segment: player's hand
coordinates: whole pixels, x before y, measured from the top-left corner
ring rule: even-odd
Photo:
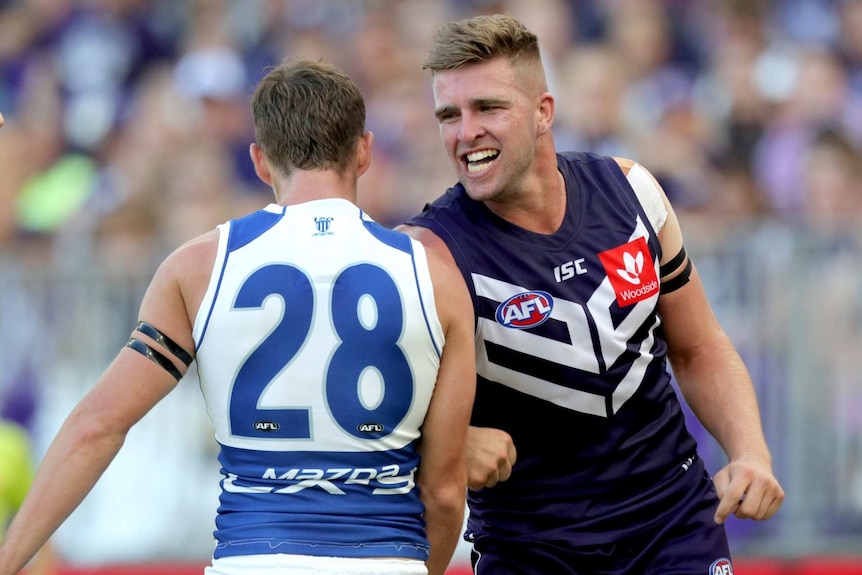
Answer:
[[[781,505],[785,496],[784,492],[768,464],[755,460],[740,459],[731,462],[715,475],[714,482],[720,501],[715,516],[716,523],[722,524],[730,514],[743,519],[765,520],[774,515]]]
[[[2,113],[0,113],[0,126],[1,128],[4,124],[4,119]]]
[[[503,430],[491,428],[469,426],[466,442],[466,456],[468,472],[468,485],[471,490],[477,490],[487,487],[494,487],[498,482],[507,480],[511,475],[513,466],[516,460],[516,450],[511,436]]]

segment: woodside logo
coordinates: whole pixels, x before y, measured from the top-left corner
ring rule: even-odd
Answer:
[[[599,258],[615,292],[618,304],[622,307],[631,306],[638,302],[658,294],[659,284],[651,253],[644,237],[639,237],[625,244],[599,254]]]

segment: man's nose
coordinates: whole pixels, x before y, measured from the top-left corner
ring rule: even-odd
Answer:
[[[471,142],[485,134],[485,129],[477,114],[470,113],[466,113],[462,115],[459,135],[459,139],[464,142]]]

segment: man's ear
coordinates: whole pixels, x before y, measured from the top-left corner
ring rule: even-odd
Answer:
[[[366,172],[370,166],[374,136],[371,131],[366,131],[360,139],[357,151],[357,175],[359,176]]]
[[[555,98],[548,92],[544,92],[539,99],[537,113],[538,121],[537,128],[539,133],[542,134],[550,131],[553,123],[555,108]]]
[[[261,181],[270,186],[273,186],[273,179],[264,152],[256,143],[251,143],[249,150],[250,156],[254,166],[257,175]]]

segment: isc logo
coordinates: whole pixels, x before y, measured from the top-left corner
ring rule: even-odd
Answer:
[[[260,431],[267,432],[274,431],[278,430],[280,426],[277,422],[267,421],[258,421],[254,423],[254,429]]]
[[[547,292],[539,291],[530,291],[517,294],[499,305],[495,315],[497,322],[506,327],[517,329],[525,329],[535,327],[546,321],[550,316],[553,306],[553,299]]]
[[[729,559],[725,558],[721,558],[713,562],[710,567],[709,574],[712,575],[733,575],[733,568],[731,563]]]

